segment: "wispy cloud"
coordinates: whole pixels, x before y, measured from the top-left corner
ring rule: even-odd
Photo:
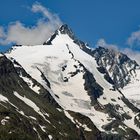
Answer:
[[[1,25],[0,27],[0,38],[4,38],[5,36],[4,29]]]
[[[44,17],[48,18],[49,22],[54,25],[52,26],[55,28],[56,28],[62,24],[62,22],[57,14],[53,13],[50,12],[47,8],[42,6],[41,4],[37,3],[35,3],[32,7],[32,12],[36,12],[35,13],[39,12],[43,14],[44,16]]]
[[[122,50],[124,54],[125,52],[126,56],[127,54],[129,58],[130,57],[132,60],[136,60],[136,61],[140,66],[140,52],[139,51],[135,51],[129,48],[126,48]]]
[[[5,45],[9,43],[6,41],[7,36],[4,30],[4,27],[0,26],[0,45]]]
[[[138,50],[138,46],[140,49],[140,29],[136,31],[131,33],[130,37],[128,37],[127,42],[126,42],[129,47],[130,48],[124,48],[123,52],[126,54],[132,59],[136,60],[139,65],[140,65],[140,51],[136,51],[135,49],[137,48]]]
[[[140,30],[137,31],[133,32],[132,32],[130,36],[127,40],[127,44],[132,47],[132,46],[136,45],[136,46],[140,45]]]
[[[97,48],[99,46],[104,47],[110,49],[114,49],[112,50],[118,51],[118,46],[114,44],[110,44],[105,41],[106,40],[102,38],[98,40],[96,46]]]
[[[0,44],[6,44],[13,43],[25,45],[36,45],[44,43],[51,35],[57,29],[62,25],[62,22],[58,16],[58,15],[55,14],[51,12],[45,7],[43,6],[39,3],[36,3],[32,5],[31,10],[32,12],[37,13],[42,13],[43,17],[42,19],[38,19],[37,24],[31,27],[28,27],[24,25],[24,24],[19,21],[17,21],[13,23],[9,23],[8,27],[6,32],[5,33],[2,27],[0,27]]]

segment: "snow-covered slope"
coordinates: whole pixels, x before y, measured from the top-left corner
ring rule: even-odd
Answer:
[[[127,138],[129,135],[129,129],[134,129],[138,135],[140,132],[139,125],[135,124],[138,117],[139,110],[132,105],[123,95],[120,91],[114,89],[114,86],[108,82],[104,77],[104,75],[99,72],[97,68],[98,66],[94,57],[93,57],[82,50],[80,45],[75,42],[74,38],[70,36],[69,32],[66,32],[64,28],[62,33],[62,27],[43,45],[31,46],[27,46],[13,47],[12,51],[5,55],[11,60],[16,60],[25,70],[29,75],[41,84],[45,88],[51,93],[51,95],[63,109],[67,112],[67,110],[80,113],[90,118],[95,125],[99,130],[107,133],[118,134],[120,130],[123,131],[123,136]],[[69,117],[72,121],[72,117],[66,113],[67,117]],[[26,81],[25,77],[22,79]]]
[[[140,69],[138,69],[140,68],[136,69],[136,71],[135,75],[131,77],[131,81],[122,89],[121,89],[124,95],[133,103],[140,109]]]
[[[14,60],[10,61],[7,57],[3,55],[0,59],[0,140],[38,140],[61,139],[80,139],[83,137],[88,140],[87,138],[89,134],[86,134],[87,130],[92,135],[92,139],[96,137],[100,137],[100,133],[94,125],[89,119],[88,122],[92,127],[91,127],[84,122],[80,123],[77,118],[77,122],[81,124],[79,125],[73,124],[70,119],[65,116],[63,110],[56,102],[50,94],[50,92],[46,89],[28,74],[26,72],[20,64]],[[75,112],[70,112],[73,113],[75,116]],[[88,118],[83,119],[86,121]]]

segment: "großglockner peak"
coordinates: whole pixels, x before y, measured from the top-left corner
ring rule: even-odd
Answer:
[[[55,37],[55,36],[59,34],[57,33],[65,34],[63,35],[68,35],[73,41],[75,43],[81,47],[81,48],[85,48],[89,46],[87,45],[89,44],[85,43],[77,38],[72,30],[67,24],[62,24],[64,25],[60,26],[61,27],[57,30],[56,31],[50,38],[50,39],[45,42],[44,41],[44,46],[46,44],[47,45],[51,44],[51,42]]]
[[[0,56],[1,82],[0,90],[1,102],[0,106],[1,112],[1,127],[0,131],[4,131],[4,134],[9,136],[20,136],[22,132],[26,132],[22,136],[27,139],[40,139],[44,140],[49,139],[60,139],[77,140],[81,139],[86,140],[106,140],[104,139],[112,140],[119,139],[117,140],[128,139],[140,139],[140,110],[127,97],[124,93],[124,86],[122,90],[116,86],[108,70],[103,67],[98,62],[93,49],[91,49],[83,42],[83,46],[74,40],[77,40],[71,29],[67,25],[63,25],[43,45],[27,46],[14,46],[12,50],[4,54],[4,58]],[[17,131],[17,127],[14,122],[19,123],[19,131]],[[6,71],[6,67],[10,67],[10,71]],[[108,55],[108,57],[104,54],[106,58],[111,59]],[[102,55],[98,56],[102,58]],[[109,55],[109,54],[105,51]]]

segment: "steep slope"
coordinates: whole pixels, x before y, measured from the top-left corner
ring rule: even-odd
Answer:
[[[104,133],[101,137],[108,137],[108,139],[140,139],[139,109],[135,107],[125,98],[121,92],[116,89],[114,84],[108,82],[105,77],[105,73],[101,73],[98,68],[95,58],[90,55],[86,53],[84,49],[90,50],[85,44],[74,37],[74,35],[67,25],[63,25],[51,38],[42,45],[32,46],[27,46],[13,47],[12,51],[5,55],[10,59],[15,59],[26,71],[29,74],[45,88],[51,95],[55,100],[65,111],[67,117],[75,124],[80,124],[74,119],[80,116],[70,112],[79,113],[83,115],[88,117],[99,130]]]
[[[32,140],[67,139],[83,139],[81,138],[87,139],[87,134],[91,139],[100,138],[100,133],[94,125],[88,118],[84,118],[80,125],[73,124],[70,119],[66,117],[63,110],[56,102],[45,88],[35,80],[28,74],[26,72],[13,58],[12,62],[3,55],[0,55],[0,123],[0,140],[12,140],[10,139],[18,140]],[[90,125],[90,128],[86,125],[84,121],[88,121],[88,125]],[[78,119],[77,122],[78,124]]]

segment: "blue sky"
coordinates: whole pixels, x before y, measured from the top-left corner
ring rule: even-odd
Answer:
[[[61,21],[68,24],[79,38],[84,41],[90,44],[91,47],[94,47],[98,40],[102,38],[109,44],[115,44],[121,48],[131,48],[134,50],[139,50],[140,38],[140,33],[139,29],[140,21],[140,0],[83,0],[37,0],[41,5],[49,9],[50,12],[54,14],[54,13],[58,15]],[[1,0],[0,5],[0,25],[4,29],[4,34],[7,34],[8,26],[18,21],[24,25],[24,27],[32,28],[34,26],[38,23],[39,19],[42,19],[47,22],[47,18],[45,19],[41,12],[32,12],[31,9],[32,5],[37,1],[31,0]],[[2,51],[6,50],[10,45],[5,44],[0,44],[0,50]],[[128,42],[129,39],[129,44]]]

